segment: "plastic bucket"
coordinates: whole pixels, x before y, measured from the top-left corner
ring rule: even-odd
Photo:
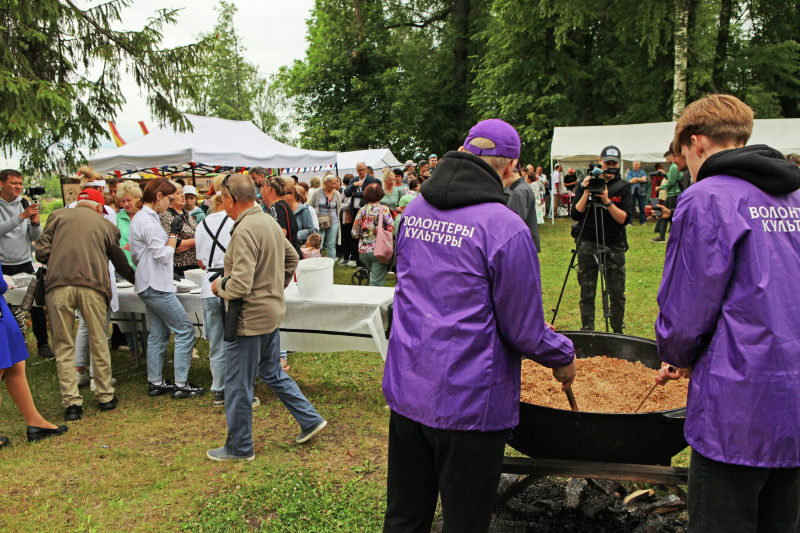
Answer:
[[[334,259],[325,257],[300,260],[297,267],[295,276],[297,281],[298,295],[304,299],[312,299],[319,298],[331,290],[333,283],[333,273]]]

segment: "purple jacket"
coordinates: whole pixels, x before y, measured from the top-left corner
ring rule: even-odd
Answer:
[[[498,431],[518,425],[521,357],[525,355],[547,367],[562,367],[572,362],[574,350],[569,340],[545,326],[541,294],[539,264],[531,233],[519,215],[505,206],[502,184],[496,173],[481,159],[465,152],[451,152],[441,159],[433,176],[423,186],[421,193],[405,210],[397,240],[397,285],[394,303],[394,317],[383,382],[384,393],[390,409],[429,427],[452,430]]]
[[[722,152],[708,159],[698,174],[698,182],[682,193],[675,213],[658,300],[660,311],[655,328],[661,360],[682,368],[695,365],[689,388],[685,434],[688,443],[702,456],[725,463],[769,468],[800,467],[800,267],[800,171],[779,154],[762,145]]]

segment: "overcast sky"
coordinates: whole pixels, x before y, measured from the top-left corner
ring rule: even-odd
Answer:
[[[281,66],[291,64],[294,60],[303,58],[307,47],[306,37],[306,21],[309,17],[315,0],[232,0],[238,9],[235,20],[237,30],[247,50],[243,53],[247,60],[259,66],[259,71],[266,73],[277,73]],[[217,21],[217,12],[213,9],[218,4],[218,0],[133,0],[131,7],[123,9],[123,29],[139,29],[161,8],[186,8],[179,12],[177,24],[165,27],[163,47],[171,47],[194,43],[199,33],[210,31]],[[123,78],[122,90],[127,102],[117,117],[116,125],[121,136],[127,143],[143,136],[137,122],[143,119],[150,130],[156,127],[156,122],[151,118],[147,108],[145,98],[131,78]],[[99,4],[99,1],[83,1],[77,3],[82,7]],[[116,147],[113,141],[108,141],[104,149]]]
[[[277,73],[281,66],[291,64],[294,60],[303,58],[307,47],[306,37],[306,20],[309,19],[315,0],[229,0],[239,8],[235,18],[236,27],[245,47],[244,56],[250,62],[258,65],[260,73]],[[218,0],[132,0],[132,5],[122,10],[123,23],[118,25],[119,29],[134,30],[141,29],[160,8],[184,8],[178,14],[177,24],[165,26],[162,47],[172,47],[194,43],[200,33],[210,31],[216,23],[218,14],[213,8],[218,5]],[[137,121],[143,120],[151,131],[158,125],[151,117],[146,104],[146,95],[140,93],[138,87],[131,77],[123,74],[121,86],[127,102],[118,114],[115,123],[121,136],[128,143],[143,136]],[[0,168],[19,168],[18,154],[11,154],[11,159],[5,160],[0,152]],[[76,4],[82,8],[98,5],[106,0],[77,0]],[[117,147],[112,139],[104,142],[101,151]]]

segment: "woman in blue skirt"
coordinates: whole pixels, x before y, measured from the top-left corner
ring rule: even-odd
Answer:
[[[68,430],[68,426],[55,426],[44,419],[37,410],[34,404],[28,384],[25,369],[25,361],[29,356],[27,346],[18,326],[3,296],[8,291],[8,286],[4,278],[0,277],[0,377],[4,377],[8,394],[22,413],[28,425],[27,432],[28,441],[35,441],[51,436],[63,434]],[[9,446],[9,438],[0,435],[0,447]]]

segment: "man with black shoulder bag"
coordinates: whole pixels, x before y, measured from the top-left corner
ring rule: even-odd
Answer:
[[[627,250],[626,227],[633,215],[633,198],[630,184],[620,177],[621,152],[616,146],[608,146],[601,152],[600,163],[577,187],[570,214],[582,229],[576,237],[577,278],[581,289],[580,310],[583,330],[595,330],[595,303],[598,273],[605,276],[607,284],[608,307],[604,298],[604,312],[609,320],[611,328],[615,333],[623,333],[626,296],[625,298],[625,254]]]
[[[284,290],[292,279],[299,259],[294,247],[284,236],[281,228],[276,221],[257,206],[253,181],[243,174],[227,175],[221,186],[223,206],[228,216],[234,221],[224,260],[224,275],[211,282],[211,293],[226,300],[228,307],[225,320],[225,408],[228,432],[225,446],[207,451],[207,457],[213,461],[251,460],[255,457],[252,436],[252,408],[254,382],[257,374],[279,398],[299,424],[301,431],[295,442],[306,442],[325,427],[327,423],[304,396],[295,382],[280,366],[279,327],[285,315]]]

